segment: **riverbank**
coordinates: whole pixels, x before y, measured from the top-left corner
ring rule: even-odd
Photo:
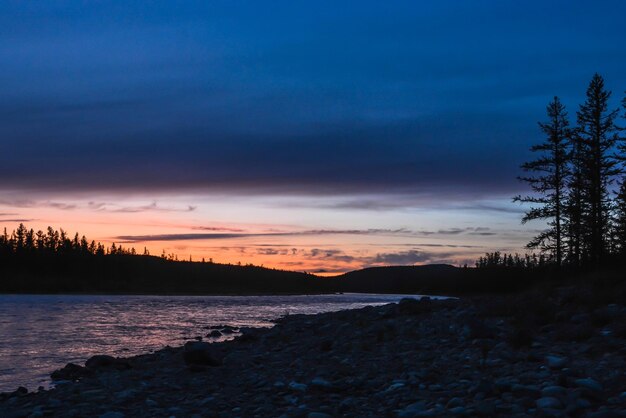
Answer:
[[[285,416],[320,418],[329,416],[366,417],[469,416],[575,416],[608,417],[626,415],[626,308],[614,291],[599,293],[593,290],[569,287],[513,296],[489,296],[446,301],[404,300],[397,304],[315,315],[293,315],[282,318],[272,329],[242,329],[242,335],[230,341],[213,344],[190,342],[184,347],[168,348],[155,353],[123,359],[97,357],[87,362],[87,367],[67,367],[55,376],[68,381],[49,391],[5,394],[0,401],[1,416],[103,416],[107,418],[142,416],[252,417]]]

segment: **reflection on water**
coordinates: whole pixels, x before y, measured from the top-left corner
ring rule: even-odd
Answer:
[[[226,324],[236,326],[270,327],[272,320],[285,314],[316,313],[394,302],[400,299],[401,295],[380,295],[347,294],[343,295],[297,296],[118,296],[64,295],[0,295],[0,392],[14,390],[20,385],[32,389],[49,385],[48,374],[70,362],[81,364],[89,357],[96,354],[109,354],[117,356],[128,356],[156,350],[168,345],[181,345],[186,340],[207,334],[206,326]]]

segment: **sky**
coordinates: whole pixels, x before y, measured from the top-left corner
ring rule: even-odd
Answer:
[[[37,2],[5,0],[0,7],[0,227],[15,228],[21,222],[37,230],[49,225],[105,242],[192,258],[331,274],[369,266],[435,263],[470,264],[487,250],[522,251],[526,242],[544,226],[540,222],[520,225],[523,208],[510,199],[527,188],[517,180],[519,165],[530,157],[528,147],[543,139],[536,123],[544,119],[546,103],[558,94],[573,117],[594,72],[604,75],[616,107],[626,91],[626,3],[619,1],[393,1],[148,1],[53,0]]]

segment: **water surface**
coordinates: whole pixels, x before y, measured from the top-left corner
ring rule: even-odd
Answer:
[[[49,387],[49,373],[71,362],[83,364],[86,359],[95,354],[108,354],[116,356],[128,356],[158,350],[168,345],[177,346],[190,339],[207,334],[206,326],[226,324],[236,326],[268,327],[272,325],[272,320],[287,314],[304,313],[308,314],[396,302],[402,295],[342,294],[338,295],[284,296],[212,296],[42,295],[0,295],[0,392],[14,390],[20,385],[32,390],[40,386]]]

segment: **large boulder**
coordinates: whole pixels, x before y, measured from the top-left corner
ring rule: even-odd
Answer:
[[[403,315],[418,315],[432,310],[432,303],[430,298],[415,299],[416,298],[403,298],[398,302],[397,309],[398,312]]]
[[[203,342],[192,341],[185,344],[184,348],[183,357],[186,364],[192,366],[209,366],[213,367],[222,365],[221,360],[214,354],[210,343]]]
[[[85,363],[85,367],[90,370],[99,370],[106,369],[125,370],[131,368],[130,364],[127,360],[123,359],[116,358],[108,355],[95,355],[88,359]]]
[[[85,367],[80,366],[73,363],[69,363],[61,369],[55,371],[51,373],[51,379],[57,381],[62,380],[75,381],[81,378],[92,375],[93,371]]]

